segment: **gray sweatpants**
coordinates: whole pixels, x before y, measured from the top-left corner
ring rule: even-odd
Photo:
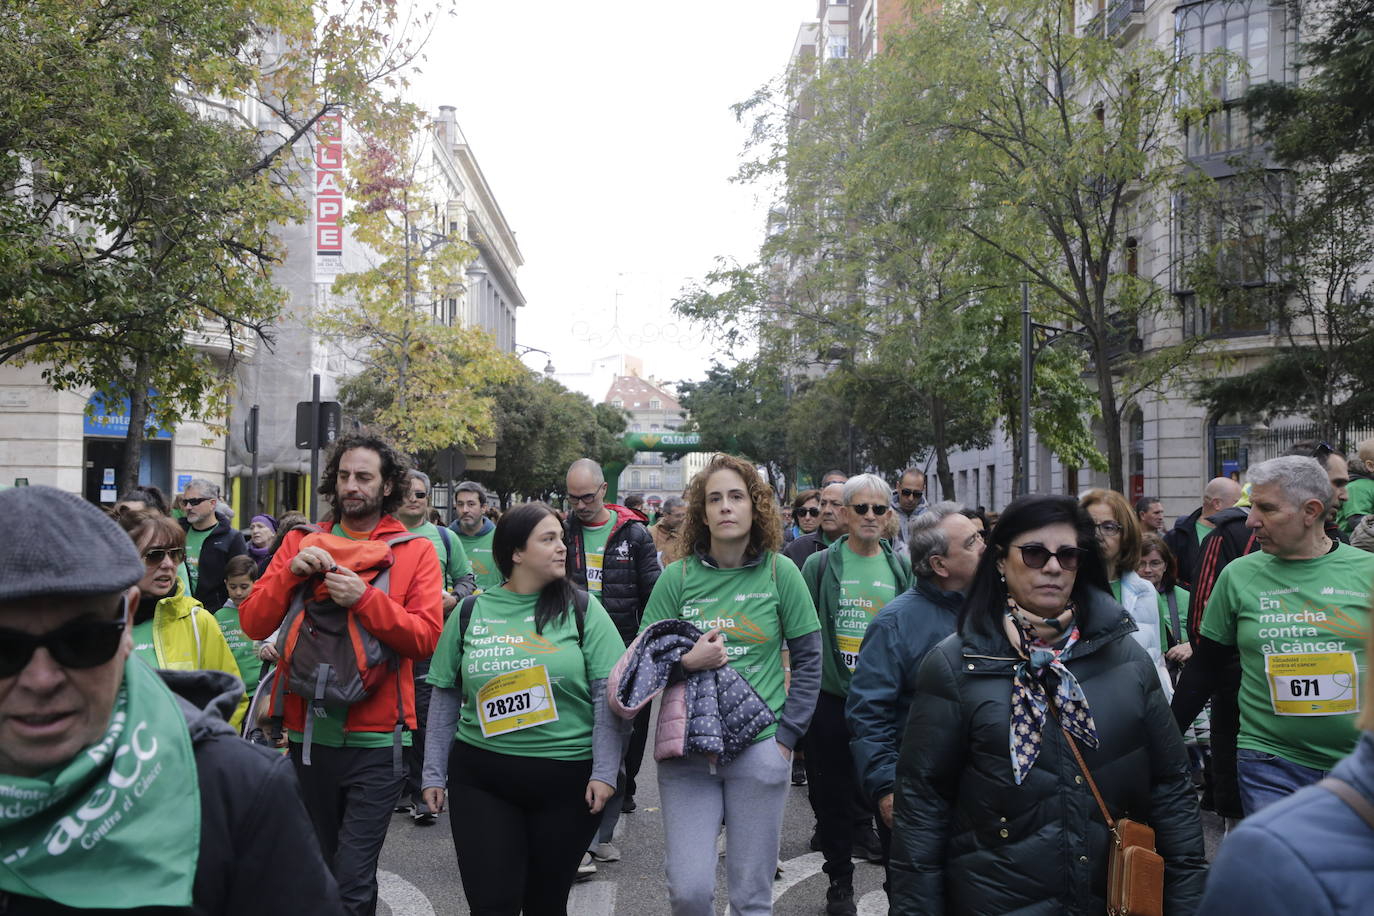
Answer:
[[[767,916],[772,913],[772,892],[783,816],[792,769],[773,737],[757,742],[728,765],[713,767],[702,754],[662,761],[658,765],[658,780],[665,832],[665,864],[673,916],[713,916],[717,858],[715,842],[722,820],[725,824],[727,884],[731,916]]]

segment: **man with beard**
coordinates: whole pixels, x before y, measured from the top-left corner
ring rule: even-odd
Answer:
[[[433,655],[443,624],[443,579],[435,550],[425,538],[412,536],[393,514],[405,500],[409,465],[390,443],[373,435],[357,434],[336,441],[321,477],[320,493],[330,500],[334,511],[317,526],[289,531],[263,576],[240,608],[240,622],[247,636],[263,640],[282,624],[294,596],[303,585],[311,589],[311,602],[332,603],[395,655],[380,663],[397,665],[363,699],[344,707],[317,705],[289,690],[285,695],[284,718],[301,793],[349,916],[375,914],[378,895],[376,865],[403,782],[396,732],[417,727],[413,696],[403,685],[413,682],[413,661]],[[371,584],[383,567],[389,572],[385,590]],[[400,743],[411,743],[408,731]]]

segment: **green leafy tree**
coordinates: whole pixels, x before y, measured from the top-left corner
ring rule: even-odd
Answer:
[[[785,480],[795,485],[795,471],[787,439],[787,419],[789,400],[793,385],[773,367],[765,366],[756,357],[728,367],[713,362],[703,381],[679,383],[678,390],[684,411],[691,419],[688,429],[700,433],[702,451],[717,451],[741,455],[765,467],[772,486],[778,490]]]

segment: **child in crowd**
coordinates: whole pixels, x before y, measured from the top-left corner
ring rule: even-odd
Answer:
[[[229,558],[225,568],[225,585],[228,595],[227,604],[214,614],[239,667],[240,674],[244,682],[246,696],[251,701],[262,674],[263,662],[259,659],[255,642],[244,634],[239,622],[238,607],[249,595],[258,576],[257,564],[251,556],[242,555]]]

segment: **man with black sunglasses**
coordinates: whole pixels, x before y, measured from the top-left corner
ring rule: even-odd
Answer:
[[[900,553],[907,553],[907,533],[911,520],[925,511],[927,504],[924,496],[926,479],[923,471],[913,467],[905,470],[900,477],[898,486],[893,493],[892,507],[896,514],[898,522],[898,529],[894,546]]]
[[[206,608],[214,610],[224,606],[228,598],[224,571],[230,557],[247,554],[247,543],[241,533],[231,526],[228,519],[220,516],[217,511],[220,504],[220,489],[213,482],[196,477],[187,484],[182,499],[185,515],[181,523],[187,534],[185,560],[190,592]]]
[[[26,487],[0,492],[0,510],[25,536],[0,540],[0,851],[0,912],[120,912],[277,913],[339,914],[336,884],[325,867],[286,759],[239,739],[225,720],[242,692],[242,682],[222,672],[156,671],[132,655],[127,628],[145,566],[128,536],[98,509],[78,497],[48,487]],[[289,863],[290,881],[281,880],[283,863]]]

